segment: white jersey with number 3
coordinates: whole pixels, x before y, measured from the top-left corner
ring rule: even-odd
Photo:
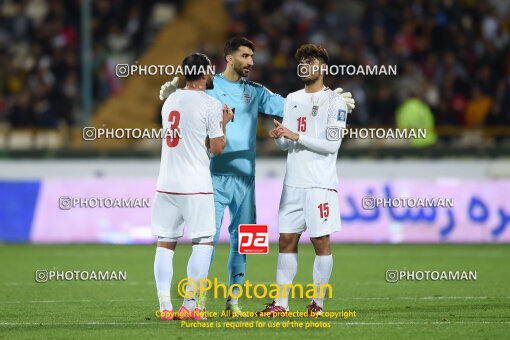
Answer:
[[[167,137],[162,140],[161,165],[157,185],[157,191],[168,193],[194,194],[201,193],[213,193],[210,170],[210,161],[205,144],[206,136],[211,139],[224,136],[222,126],[223,120],[222,105],[218,100],[208,95],[203,91],[187,90],[179,90],[170,95],[166,100],[161,110],[163,131]]]
[[[341,130],[346,127],[347,107],[344,99],[327,87],[320,91],[313,93],[306,93],[304,89],[292,93],[287,96],[284,108],[283,125],[292,131],[299,134],[301,139],[307,138],[317,140],[321,143],[337,143],[332,153],[320,153],[309,149],[303,145],[304,141],[293,141],[280,139],[279,144],[284,144],[288,151],[286,172],[284,185],[300,188],[321,188],[337,190],[338,186],[338,181],[336,169],[337,154],[341,141]]]

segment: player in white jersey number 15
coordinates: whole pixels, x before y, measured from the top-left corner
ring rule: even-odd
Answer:
[[[312,44],[305,44],[298,49],[295,56],[300,65],[307,65],[310,72],[303,72],[301,78],[305,84],[305,88],[288,95],[285,102],[283,122],[274,121],[274,128],[268,132],[282,150],[288,151],[285,180],[278,213],[279,245],[279,253],[277,265],[276,282],[280,288],[280,295],[258,315],[265,316],[282,316],[289,310],[288,303],[289,288],[297,272],[298,256],[298,244],[301,234],[307,229],[316,254],[313,270],[313,280],[316,290],[314,297],[308,306],[308,316],[319,316],[322,312],[324,299],[329,283],[333,262],[330,246],[330,234],[339,231],[341,227],[337,192],[338,182],[336,170],[337,155],[341,142],[341,129],[346,128],[347,105],[344,99],[323,85],[323,71],[327,65],[329,57],[327,52],[323,47]]]
[[[187,236],[192,239],[192,251],[187,268],[187,277],[197,283],[208,276],[209,265],[213,249],[213,237],[216,232],[212,180],[209,168],[210,160],[207,148],[215,155],[221,155],[226,145],[225,127],[233,117],[232,110],[226,105],[222,106],[218,100],[206,94],[204,90],[213,88],[213,75],[204,73],[209,69],[210,61],[204,54],[194,53],[183,60],[183,68],[198,70],[195,74],[186,74],[186,86],[180,91],[175,92],[166,99],[161,111],[163,127],[166,137],[162,142],[161,164],[152,212],[152,232],[158,239],[154,267],[154,272],[162,320],[184,319],[203,320],[204,317],[196,306],[196,295],[184,299],[183,304],[178,313],[174,313],[170,297],[170,291],[173,272],[173,256],[178,238],[183,236],[185,222]]]

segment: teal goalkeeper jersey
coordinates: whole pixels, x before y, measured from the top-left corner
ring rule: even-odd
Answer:
[[[283,117],[283,110],[285,98],[277,94],[274,94],[260,84],[242,79],[240,82],[232,82],[228,80],[221,74],[214,75],[214,89],[205,92],[218,100],[223,104],[227,104],[233,111],[235,109],[233,122],[229,122],[226,128],[227,144],[223,152],[220,156],[211,155],[211,163],[210,165],[211,173],[221,175],[254,176],[255,171],[256,135],[258,116],[259,112],[270,115]]]

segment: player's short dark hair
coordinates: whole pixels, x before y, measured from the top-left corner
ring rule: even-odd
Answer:
[[[182,68],[185,74],[186,81],[195,81],[200,79],[204,75],[205,75],[211,62],[209,58],[205,54],[199,53],[193,53],[185,58],[182,63]],[[193,72],[189,72],[186,70],[193,70]]]
[[[250,48],[254,53],[255,49],[255,46],[253,42],[244,37],[237,36],[229,39],[227,41],[224,46],[224,49],[225,59],[227,55],[231,54],[236,51],[242,46],[244,46]]]
[[[298,48],[295,54],[295,58],[298,62],[315,58],[321,61],[326,64],[329,62],[329,57],[328,53],[325,48],[319,45],[311,44],[304,44]]]

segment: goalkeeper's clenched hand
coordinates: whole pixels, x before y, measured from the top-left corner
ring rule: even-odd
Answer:
[[[342,88],[338,88],[334,90],[334,92],[343,97],[347,105],[348,113],[347,111],[348,114],[352,112],[352,111],[355,107],[355,101],[350,92],[343,92],[343,90]]]
[[[161,99],[159,100],[165,100],[171,93],[175,92],[179,83],[179,78],[175,76],[171,82],[167,82],[161,86],[159,98]]]

